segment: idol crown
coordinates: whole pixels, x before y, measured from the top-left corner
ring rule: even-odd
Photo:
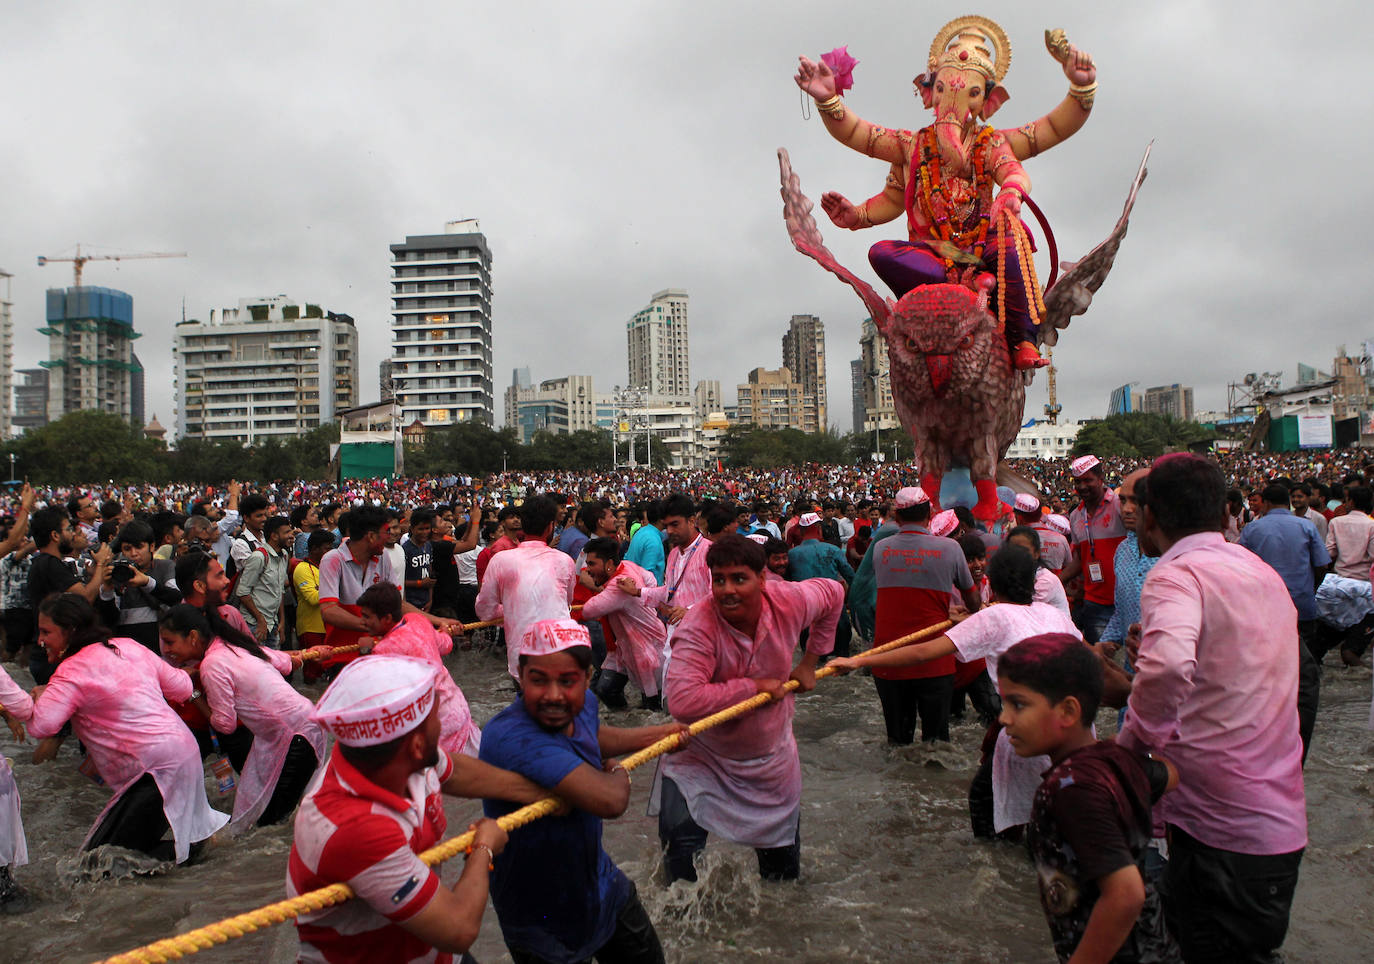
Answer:
[[[1008,38],[1001,27],[988,18],[970,15],[958,18],[947,23],[935,37],[930,50],[929,69],[932,76],[944,67],[979,70],[990,82],[1000,83],[1008,71],[1011,60],[1011,48]]]

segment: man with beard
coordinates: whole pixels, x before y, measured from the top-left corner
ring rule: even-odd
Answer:
[[[669,625],[676,626],[694,605],[711,596],[711,578],[706,563],[707,550],[712,543],[698,529],[694,519],[697,514],[693,501],[682,493],[675,493],[664,500],[661,510],[665,529],[671,549],[667,559],[664,584],[646,591],[645,595]]]
[[[602,819],[622,816],[630,800],[630,776],[614,757],[641,749],[667,736],[687,731],[681,724],[623,729],[600,724],[597,699],[587,693],[592,654],[587,630],[569,618],[536,621],[527,628],[519,648],[521,695],[485,726],[479,759],[516,772],[553,792],[569,805],[568,811],[530,823],[516,834],[496,863],[490,893],[509,952],[516,964],[568,964],[596,959],[606,964],[663,964],[663,949],[632,882],[616,867],[602,847]],[[500,817],[516,808],[499,800],[486,799],[483,807],[487,817]]]
[[[481,820],[471,827],[476,835],[458,881],[449,889],[418,855],[444,837],[446,822],[441,794],[464,797],[485,795],[527,804],[542,797],[543,791],[525,779],[462,755],[453,756],[441,750],[435,667],[419,659],[378,655],[348,665],[320,699],[314,718],[338,740],[324,770],[299,805],[286,882],[290,897],[346,881],[359,899],[297,917],[302,962],[453,960],[449,954],[470,962],[465,952],[476,939],[486,903],[491,862],[506,844],[506,833],[492,820]]]
[[[1114,564],[1116,549],[1126,537],[1126,528],[1122,522],[1118,496],[1106,485],[1105,470],[1097,456],[1086,455],[1074,460],[1069,466],[1075,491],[1082,502],[1069,515],[1073,556],[1060,574],[1061,581],[1067,586],[1077,576],[1083,576],[1084,601],[1076,621],[1088,644],[1095,645],[1111,618],[1114,607],[1115,579]]]
[[[666,631],[654,608],[644,600],[643,589],[657,585],[652,574],[631,562],[622,561],[617,564],[618,544],[610,538],[595,538],[584,544],[585,572],[598,591],[583,604],[583,617],[589,620],[605,619],[610,625],[617,646],[603,663],[593,692],[609,707],[625,706],[624,689],[631,679],[643,694],[642,708],[660,710],[659,686],[663,668]]]
[[[731,534],[712,544],[706,553],[712,592],[678,625],[664,687],[664,700],[676,719],[689,724],[762,692],[772,694],[774,700],[744,717],[699,734],[683,752],[663,761],[661,790],[656,799],[667,880],[697,880],[694,857],[705,848],[709,832],[756,850],[761,878],[788,881],[799,877],[801,769],[792,727],[793,697],[782,688],[787,679],[797,679],[801,692],[814,689],[816,664],[832,650],[845,596],[841,583],[823,577],[793,583],[764,577],[765,549],[747,538]],[[794,670],[791,662],[800,634],[810,628],[805,656]]]
[[[70,516],[62,508],[50,507],[33,514],[30,527],[37,551],[29,571],[29,594],[32,611],[37,612],[39,603],[50,594],[68,592],[79,594],[94,605],[109,571],[111,548],[102,544],[94,555],[94,563],[85,583],[80,582],[63,558],[73,552],[74,533]],[[36,683],[45,684],[53,672],[44,649],[36,646],[31,653],[30,668]]]

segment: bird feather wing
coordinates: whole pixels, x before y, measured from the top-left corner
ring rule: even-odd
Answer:
[[[812,214],[813,203],[801,190],[799,177],[793,172],[787,150],[779,147],[778,152],[781,180],[781,193],[784,203],[784,217],[789,236],[798,251],[810,257],[849,285],[863,301],[870,315],[880,331],[885,331],[895,306],[893,299],[885,299],[869,284],[840,264],[824,245],[817,223]]]
[[[1085,313],[1091,304],[1094,293],[1101,287],[1112,267],[1120,245],[1127,232],[1130,216],[1140,188],[1147,175],[1147,165],[1153,141],[1145,152],[1125,203],[1123,212],[1108,237],[1077,262],[1061,262],[1062,277],[1044,294],[1045,314],[1038,328],[1038,342],[1051,346],[1057,344],[1058,332],[1068,326],[1073,316]]]

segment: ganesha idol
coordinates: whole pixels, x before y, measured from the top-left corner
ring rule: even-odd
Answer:
[[[1018,217],[1032,184],[1020,162],[1060,143],[1080,129],[1089,117],[1096,88],[1096,69],[1091,57],[1068,43],[1059,30],[1046,36],[1050,51],[1061,63],[1071,86],[1065,99],[1049,114],[1019,128],[1002,130],[984,124],[1010,96],[1001,85],[1011,63],[1011,48],[1003,29],[985,17],[965,16],[944,25],[933,42],[926,71],[914,78],[915,94],[934,114],[933,123],[916,131],[882,127],[859,117],[843,100],[855,62],[843,47],[815,62],[801,56],[795,81],[813,99],[830,135],[848,147],[891,164],[883,190],[857,206],[835,191],[822,195],[821,206],[837,226],[855,231],[906,217],[908,241],[880,241],[868,251],[872,267],[898,298],[920,285],[969,282],[976,275],[998,276],[999,260],[1006,335],[1014,367],[1021,370],[1047,365],[1037,349],[1033,316],[1035,292],[1028,289],[1030,246],[1014,244],[1005,216]]]
[[[840,264],[826,247],[786,151],[779,150],[785,222],[794,247],[851,286],[863,301],[888,347],[890,380],[895,410],[912,439],[922,487],[934,496],[951,470],[966,469],[976,495],[973,515],[991,521],[1003,512],[997,493],[998,480],[1033,489],[1001,463],[1023,420],[1026,386],[1043,361],[1039,346],[1053,346],[1073,316],[1084,314],[1111,269],[1146,171],[1142,160],[1121,215],[1108,237],[1076,262],[1053,263],[1049,285],[1042,291],[1036,278],[1031,237],[1019,216],[1024,202],[1045,228],[1052,263],[1057,259],[1053,237],[1030,196],[1030,181],[1021,163],[1081,130],[1093,106],[1097,74],[1091,57],[1068,43],[1061,30],[1046,31],[1046,45],[1070,81],[1068,95],[1049,114],[1019,128],[999,130],[983,124],[1009,96],[1001,85],[1010,63],[1010,46],[1001,28],[985,18],[970,16],[951,21],[936,35],[925,71],[915,78],[916,93],[934,113],[934,123],[915,131],[881,127],[859,118],[843,100],[855,62],[842,47],[814,62],[803,56],[795,82],[813,97],[828,132],[845,145],[891,165],[882,191],[857,206],[833,191],[822,196],[821,206],[836,225],[853,231],[905,217],[908,239],[881,241],[869,248],[870,265],[897,297],[884,299],[868,282]]]

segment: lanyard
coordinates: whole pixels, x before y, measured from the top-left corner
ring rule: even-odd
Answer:
[[[1105,511],[1107,507],[1107,497],[1105,492],[1098,509],[1090,513],[1087,509],[1086,504],[1083,506],[1084,512],[1086,534],[1090,552],[1090,558],[1096,560],[1095,543],[1093,535],[1093,525],[1095,518],[1099,511]]]
[[[670,588],[667,597],[667,602],[671,603],[681,582],[685,576],[687,566],[694,552],[699,548],[702,538],[699,536],[685,554],[680,557],[680,565],[678,570],[677,577]]]

